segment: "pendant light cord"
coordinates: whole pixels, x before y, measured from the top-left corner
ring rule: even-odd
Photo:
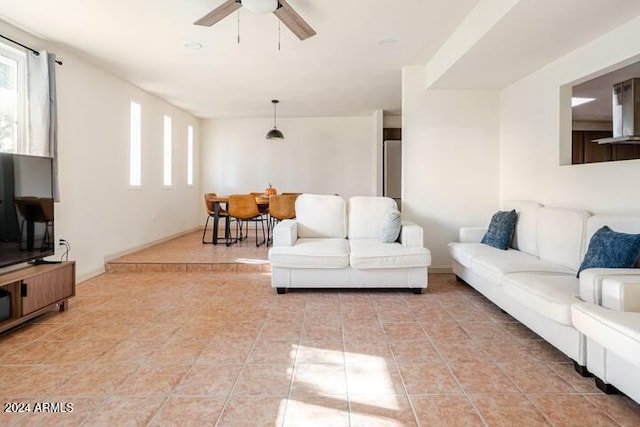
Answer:
[[[281,49],[281,22],[278,18],[278,51],[282,50]]]
[[[238,9],[237,16],[237,42],[239,45],[240,41],[240,9]]]
[[[273,102],[274,106],[274,129],[278,128],[277,127],[276,124],[276,116],[277,102]]]

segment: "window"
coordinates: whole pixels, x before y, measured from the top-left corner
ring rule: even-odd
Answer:
[[[172,121],[171,117],[164,115],[164,141],[163,182],[165,186],[172,186]]]
[[[189,125],[187,128],[187,185],[192,187],[193,183],[193,179],[194,157],[193,150],[194,152],[193,131],[193,127]]]
[[[133,187],[137,187],[141,186],[141,108],[140,104],[132,101],[130,105],[130,142],[129,173],[129,185]]]
[[[25,53],[4,44],[0,43],[0,152],[20,152],[25,143],[26,137],[26,62]]]

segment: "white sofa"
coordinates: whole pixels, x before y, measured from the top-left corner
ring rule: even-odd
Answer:
[[[428,286],[427,269],[431,261],[430,251],[423,247],[422,227],[403,220],[398,243],[383,243],[381,239],[383,225],[388,211],[397,208],[395,201],[389,198],[356,196],[349,199],[348,204],[340,196],[303,194],[296,199],[296,219],[282,221],[274,227],[273,246],[269,251],[269,259],[271,266],[271,285],[280,293],[285,293],[288,288],[409,288],[418,293]]]
[[[607,277],[623,274],[640,280],[640,269],[585,269],[577,280],[576,275],[592,235],[603,225],[609,225],[613,230],[630,233],[640,233],[640,215],[631,216],[617,215],[592,215],[586,211],[545,207],[537,203],[528,201],[512,201],[505,204],[503,210],[516,209],[518,218],[511,247],[505,251],[479,243],[487,228],[464,228],[459,231],[459,242],[449,243],[449,250],[453,260],[453,270],[457,277],[472,286],[501,308],[560,350],[573,360],[577,371],[588,376],[588,347],[584,332],[575,327],[572,314],[572,306],[582,301],[581,297],[593,304],[600,304],[602,299],[602,285]]]
[[[596,376],[596,383],[600,389],[607,393],[614,392],[618,389],[640,404],[640,276],[627,274],[607,277],[600,281],[600,302],[583,302],[572,305],[572,317],[575,328],[586,336],[587,369]],[[590,296],[588,291],[586,297]]]

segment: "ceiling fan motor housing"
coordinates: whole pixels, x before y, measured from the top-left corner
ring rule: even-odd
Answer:
[[[276,10],[278,6],[278,0],[241,0],[241,4],[248,10],[255,13],[270,13]]]

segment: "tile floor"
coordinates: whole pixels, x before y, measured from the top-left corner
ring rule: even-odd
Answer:
[[[80,284],[67,312],[52,312],[0,338],[0,402],[30,403],[31,413],[0,413],[0,425],[42,425],[125,426],[129,425],[310,426],[518,425],[591,426],[640,425],[640,406],[624,396],[604,396],[592,382],[575,373],[568,359],[466,285],[457,283],[451,274],[430,275],[430,285],[422,296],[402,291],[295,291],[279,296],[270,288],[268,272],[191,271],[172,272],[139,271],[104,274]],[[230,263],[229,253],[199,261],[196,251],[218,251],[211,245],[203,246],[199,243],[169,242],[147,251],[152,261],[137,253],[134,264],[166,263],[166,245],[177,245],[193,256],[181,255],[186,267],[191,259],[200,264]],[[73,413],[34,413],[38,402],[73,404]]]

